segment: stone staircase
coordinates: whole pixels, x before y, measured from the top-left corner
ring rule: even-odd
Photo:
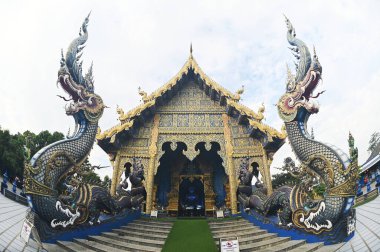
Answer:
[[[80,252],[88,251],[111,252],[132,251],[161,251],[167,237],[172,227],[173,222],[167,221],[162,221],[146,219],[140,219],[134,221],[126,226],[123,226],[118,229],[114,229],[110,232],[104,232],[100,235],[96,236],[88,236],[87,239],[75,239],[72,241],[57,241],[59,248],[57,251],[82,251]]]
[[[217,246],[219,246],[219,238],[232,238],[238,236],[240,251],[248,251],[277,252],[281,251],[304,252],[309,252],[313,251],[320,252],[328,252],[336,251],[342,245],[340,244],[328,246],[324,246],[323,243],[308,243],[304,240],[293,240],[289,237],[279,237],[274,233],[269,233],[265,230],[261,229],[244,219],[236,219],[232,220],[217,220],[209,222],[209,226]]]

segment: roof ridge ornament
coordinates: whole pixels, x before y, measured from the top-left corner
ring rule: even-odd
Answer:
[[[193,54],[192,41],[190,44],[190,58],[193,58],[192,52]]]
[[[141,97],[141,101],[144,103],[148,102],[148,96],[146,91],[145,93],[144,89],[143,91],[140,85],[138,88],[138,92]]]

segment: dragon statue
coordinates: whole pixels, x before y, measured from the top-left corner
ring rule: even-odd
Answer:
[[[249,156],[242,159],[240,166],[240,172],[239,177],[240,183],[238,187],[238,198],[242,205],[246,208],[254,209],[264,216],[278,213],[279,221],[281,225],[286,225],[291,222],[291,215],[292,213],[290,208],[289,197],[291,190],[291,188],[287,186],[283,186],[276,190],[268,197],[267,194],[267,190],[259,179],[259,171],[255,167],[251,173],[249,170]],[[256,181],[253,186],[251,185],[254,176]]]
[[[289,199],[283,199],[281,207],[276,201],[268,201],[269,197],[258,190],[248,194],[250,200],[245,200],[246,206],[253,208],[265,215],[268,209],[276,207],[280,210],[290,214],[291,220],[287,225],[306,233],[323,237],[333,243],[342,241],[352,234],[355,229],[356,215],[353,208],[355,192],[355,186],[358,176],[358,153],[355,147],[353,138],[350,133],[349,143],[350,151],[350,157],[335,146],[317,141],[307,132],[307,123],[309,116],[319,111],[319,105],[315,100],[322,92],[312,95],[321,79],[322,67],[315,52],[313,56],[304,42],[296,37],[295,30],[289,20],[285,17],[287,28],[287,39],[297,60],[295,75],[288,69],[286,93],[282,95],[277,104],[279,115],[284,122],[290,144],[293,151],[301,163],[298,168],[287,170],[291,175],[299,178],[301,182],[291,188],[280,188]],[[324,184],[326,189],[322,197],[314,199],[311,192],[316,183]],[[284,215],[279,221],[289,221]],[[244,168],[242,174],[249,174]],[[274,195],[278,194],[275,190]]]
[[[37,152],[25,166],[25,183],[26,193],[31,210],[30,214],[33,214],[37,229],[44,229],[46,234],[54,232],[54,229],[62,229],[79,225],[87,222],[92,223],[99,222],[98,218],[101,211],[112,214],[117,213],[126,208],[136,207],[142,202],[141,198],[131,200],[131,195],[121,195],[116,198],[112,198],[107,190],[101,187],[82,183],[75,183],[74,187],[70,185],[72,193],[68,195],[62,195],[61,187],[67,184],[67,177],[76,173],[89,154],[93,146],[98,129],[98,121],[101,117],[105,107],[101,97],[94,92],[94,81],[91,66],[84,77],[82,73],[82,61],[80,61],[83,49],[88,38],[87,26],[89,21],[88,15],[82,25],[78,37],[71,42],[65,57],[62,52],[57,82],[70,97],[70,99],[62,98],[66,101],[71,101],[66,107],[66,114],[74,118],[76,125],[75,133],[66,139],[50,144]],[[137,182],[143,179],[142,166],[130,174],[131,180],[136,181],[135,185],[139,187],[137,193],[141,194],[141,183]]]
[[[122,204],[129,208],[134,208],[138,206],[142,203],[145,198],[146,192],[142,182],[144,178],[144,168],[141,162],[141,159],[133,158],[133,169],[131,172],[130,167],[126,167],[125,174],[125,179],[117,186],[116,193],[118,197],[120,202],[124,202]]]

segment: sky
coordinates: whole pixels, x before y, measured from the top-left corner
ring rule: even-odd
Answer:
[[[266,107],[264,122],[278,129],[283,125],[274,105],[285,90],[286,64],[293,66],[293,57],[287,45],[284,13],[291,20],[299,38],[311,48],[314,44],[323,70],[323,82],[319,89],[327,91],[318,98],[320,112],[310,117],[309,128],[313,128],[316,140],[333,144],[348,152],[347,140],[349,131],[354,135],[359,151],[359,163],[363,163],[370,155],[367,151],[369,138],[372,133],[380,130],[380,104],[378,100],[380,92],[380,28],[379,1],[175,1],[35,1],[1,0],[0,5],[0,77],[0,127],[15,133],[30,130],[37,133],[43,130],[66,132],[74,127],[73,121],[64,111],[65,102],[55,95],[63,95],[64,91],[56,86],[61,47],[65,53],[69,43],[77,36],[83,20],[90,11],[89,38],[82,57],[85,70],[94,62],[95,92],[101,96],[108,107],[100,121],[101,130],[106,130],[118,123],[116,109],[117,104],[127,112],[139,104],[138,86],[149,93],[164,84],[180,70],[189,55],[189,44],[193,44],[193,55],[205,73],[227,89],[234,91],[245,85],[242,103],[256,111],[263,101]],[[94,165],[110,166],[107,155],[95,144],[89,160]],[[293,154],[287,143],[275,154],[271,169],[272,174],[278,172],[275,168],[281,166],[284,158]],[[112,174],[112,167],[98,171],[101,176]]]

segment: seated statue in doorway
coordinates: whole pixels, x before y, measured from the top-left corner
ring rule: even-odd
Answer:
[[[239,176],[240,184],[238,187],[238,201],[242,204],[244,208],[252,209],[265,216],[270,215],[278,214],[279,220],[279,225],[286,225],[291,222],[291,211],[289,201],[289,195],[292,188],[285,186],[281,187],[277,190],[270,196],[267,195],[267,191],[263,184],[259,178],[259,172],[257,167],[253,167],[252,173],[249,170],[249,159],[250,158],[246,157],[242,159],[240,166],[240,171]]]

